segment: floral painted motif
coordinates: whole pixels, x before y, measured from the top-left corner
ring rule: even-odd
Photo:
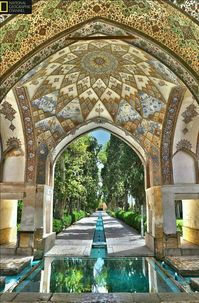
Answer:
[[[6,101],[4,101],[1,107],[0,112],[2,114],[5,116],[5,119],[9,120],[11,123],[9,127],[13,132],[15,128],[16,128],[12,122],[15,118],[16,111],[15,111],[10,103]]]
[[[50,1],[42,1],[36,2],[33,6],[33,14],[24,16],[22,21],[19,15],[15,17],[4,25],[2,31],[1,52],[2,50],[2,73],[8,71],[10,67],[32,52],[37,47],[39,47],[51,39],[67,30],[93,18],[106,18],[113,22],[115,21],[127,26],[133,28],[165,46],[185,61],[189,61],[189,65],[197,72],[197,56],[196,49],[198,26],[181,12],[170,5],[168,1],[148,0],[137,0],[133,1],[121,0],[114,1],[106,0],[89,0],[67,1],[67,4],[61,0],[52,0]]]
[[[181,139],[176,145],[176,149],[179,150],[183,149],[190,150],[191,150],[192,146],[192,145],[189,141],[185,139]]]
[[[146,93],[141,92],[140,94],[139,92],[142,107],[143,115],[143,117],[147,118],[151,115],[155,114],[156,112],[160,112],[160,111],[165,109],[165,105],[162,101],[151,96],[146,94]]]
[[[185,123],[186,124],[190,123],[193,119],[195,117],[198,115],[199,115],[199,114],[196,110],[196,106],[194,104],[190,104],[182,114],[183,119],[184,118],[183,120]]]
[[[21,146],[21,142],[18,138],[14,137],[10,138],[9,138],[6,143],[7,147],[10,148],[14,148],[19,149]]]

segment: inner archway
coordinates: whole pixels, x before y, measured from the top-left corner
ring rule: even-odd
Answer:
[[[145,245],[144,240],[139,235],[141,228],[141,203],[146,209],[145,194],[144,170],[145,162],[139,158],[133,150],[129,140],[113,135],[113,130],[109,135],[108,146],[115,146],[114,151],[110,152],[106,149],[100,151],[100,146],[96,146],[98,155],[94,153],[93,156],[85,149],[87,145],[90,151],[89,143],[92,147],[96,144],[95,133],[107,133],[107,127],[105,132],[103,127],[101,126],[91,131],[76,137],[68,144],[62,150],[56,159],[54,185],[54,231],[59,232],[67,226],[68,222],[74,222],[77,210],[81,216],[82,209],[85,216],[85,212],[92,212],[96,209],[100,209],[100,205],[106,204],[107,209],[117,212],[118,208],[125,210],[129,209],[127,214],[136,217],[136,223],[132,221],[133,226],[138,232],[135,231],[136,244],[128,242],[128,238],[124,238],[124,233],[118,234],[116,227],[114,232],[119,237],[124,251],[124,242],[126,246],[126,254],[133,254],[134,249],[138,254],[138,250],[144,254],[154,254]],[[94,157],[96,167],[96,159],[104,168],[108,169],[107,172],[102,173],[103,168],[97,165],[98,174],[92,177],[98,179],[98,185],[92,202],[89,195],[93,196],[92,189],[93,183],[89,185],[86,181],[89,173],[90,162],[86,163],[86,159]],[[55,243],[57,249],[62,242],[64,246],[64,240],[72,244],[73,234],[77,233],[72,229],[70,236],[70,229],[59,234]],[[78,245],[78,237],[76,240],[74,250],[80,245],[82,250],[86,242],[84,242],[87,230],[78,230],[81,240]],[[113,175],[109,175],[110,181],[107,183],[103,176],[108,175],[109,168],[107,166],[113,160],[112,170],[114,170]],[[111,224],[111,219],[105,219],[105,228],[106,232],[112,229]],[[109,234],[107,241],[112,241],[112,249],[113,245],[119,254],[117,240],[114,245]],[[136,205],[129,204],[129,199],[131,194],[136,200]],[[107,165],[99,159],[107,153]],[[114,160],[110,159],[110,155],[114,153]],[[108,245],[108,253],[110,253],[109,243]],[[111,187],[118,184],[113,190]],[[105,195],[108,189],[109,195]],[[138,186],[139,190],[134,189]],[[133,176],[139,172],[139,175]],[[95,205],[94,199],[97,200]],[[124,141],[128,142],[128,146]],[[110,186],[106,187],[111,182]],[[101,179],[101,185],[99,184]]]

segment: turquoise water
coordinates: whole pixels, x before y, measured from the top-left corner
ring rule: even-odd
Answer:
[[[143,293],[154,292],[181,292],[158,268],[154,263],[152,258],[136,257],[132,258],[71,258],[53,259],[51,266],[50,287],[49,292],[68,293],[78,293],[91,292],[96,293],[119,292],[139,292]],[[27,280],[22,282],[15,288],[14,292],[39,292],[41,288],[40,282],[41,278],[41,271],[44,268],[41,266],[36,273],[32,273]]]
[[[54,258],[51,263],[49,291],[59,293],[83,293],[88,292],[97,293],[120,292],[139,292],[143,293],[154,292],[181,292],[172,281],[165,276],[158,266],[154,263],[153,258],[136,257],[128,258],[108,258],[107,255],[106,241],[102,216],[100,214],[96,223],[96,227],[93,239],[93,243],[90,256],[89,258]],[[18,285],[14,291],[17,292],[26,292],[33,291],[38,292],[42,290],[42,277],[41,272],[44,272],[43,263],[41,266],[25,280]]]
[[[90,256],[92,258],[106,258],[107,254],[107,250],[105,245],[101,245],[103,246],[96,246],[92,247],[91,253]]]
[[[192,291],[192,290],[189,284],[190,282],[190,278],[192,277],[184,277],[179,274],[172,268],[167,264],[164,262],[159,262],[162,267],[171,277],[177,281],[177,283],[179,283],[186,291],[187,292],[191,293]]]
[[[36,266],[37,266],[40,261],[31,261],[31,264],[25,268],[18,274],[16,275],[6,276],[6,284],[4,288],[0,289],[0,291],[5,291],[3,292],[7,291],[14,286],[17,282],[18,281],[28,274],[31,270],[32,269]]]
[[[94,234],[92,247],[90,255],[91,258],[106,258],[107,254],[106,240],[105,235],[102,215],[100,214],[98,217]]]
[[[100,258],[96,259],[88,259],[84,260],[80,259],[76,259],[54,260],[52,264],[52,270],[50,286],[50,292],[93,292],[97,293],[116,292],[139,292],[143,293],[152,292],[179,292],[178,288],[169,281],[164,280],[164,278],[158,271],[154,271],[146,258],[112,258],[105,259]],[[158,276],[154,278],[153,273],[152,275],[150,270]]]
[[[96,227],[93,240],[93,244],[96,243],[105,243],[106,241],[104,231],[103,221],[102,216],[99,216],[96,223]]]

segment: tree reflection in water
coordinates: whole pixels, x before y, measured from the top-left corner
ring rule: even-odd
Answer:
[[[87,262],[85,267],[85,260],[76,258],[69,258],[62,260],[54,260],[52,263],[52,269],[50,287],[51,291],[54,292],[78,293],[87,292],[91,292],[92,284],[92,276],[93,262]]]
[[[52,267],[50,287],[51,292],[61,292],[74,293],[91,292],[95,293],[120,292],[149,292],[148,274],[147,269],[144,273],[142,258],[127,259],[105,259],[101,258],[93,259],[67,258],[62,260],[54,260],[52,263]]]

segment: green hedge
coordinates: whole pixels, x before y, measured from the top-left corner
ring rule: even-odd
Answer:
[[[140,232],[141,232],[141,215],[139,213],[131,211],[126,211],[126,212],[123,210],[119,210],[121,211],[117,211],[114,213],[115,217],[123,221],[127,224],[129,225]],[[144,231],[146,231],[146,216],[144,216]],[[110,212],[109,214],[112,216]]]
[[[76,210],[72,212],[72,223],[73,223],[81,219],[82,217],[83,219],[86,215],[87,214],[83,211],[82,210],[78,211],[76,211]]]
[[[63,227],[65,228],[69,227],[72,223],[72,216],[71,215],[67,215],[65,214],[62,220],[63,222]]]
[[[53,231],[57,233],[61,232],[63,228],[63,223],[62,219],[57,219],[53,218]]]
[[[81,210],[79,211],[73,211],[71,215],[65,214],[63,218],[61,219],[53,219],[53,231],[57,233],[61,232],[64,229],[68,227],[73,223],[81,219],[82,218],[86,217],[87,213]]]
[[[114,217],[115,217],[115,212],[111,210],[106,210],[106,213],[111,216]]]

